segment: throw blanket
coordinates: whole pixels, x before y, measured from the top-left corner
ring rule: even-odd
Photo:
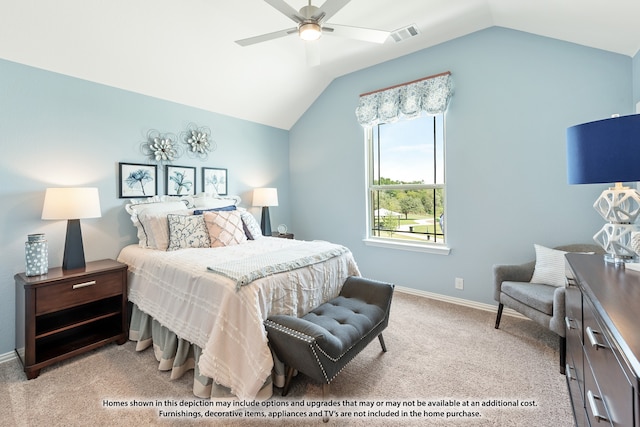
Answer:
[[[252,255],[238,260],[223,262],[208,266],[209,271],[225,276],[235,281],[237,289],[254,281],[275,274],[285,272],[319,263],[349,252],[346,247],[323,241],[314,241],[280,249],[273,252],[257,255]]]

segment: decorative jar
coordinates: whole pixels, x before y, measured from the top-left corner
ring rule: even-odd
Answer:
[[[34,276],[43,275],[48,272],[48,244],[44,234],[30,234],[27,241],[25,244],[25,258],[26,268],[25,272],[26,276]]]

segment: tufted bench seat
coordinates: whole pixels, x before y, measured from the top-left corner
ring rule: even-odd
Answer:
[[[323,396],[327,397],[330,383],[345,366],[350,361],[377,336],[384,352],[386,347],[381,333],[388,324],[390,308],[394,285],[359,277],[349,277],[345,282],[339,296],[319,306],[301,318],[285,315],[270,316],[265,322],[269,344],[272,350],[287,367],[287,374],[282,394],[284,397],[288,392],[291,379],[296,369],[323,385]]]

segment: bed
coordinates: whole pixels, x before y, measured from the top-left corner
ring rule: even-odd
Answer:
[[[251,214],[238,206],[239,198],[204,197],[200,198],[156,198],[129,203],[126,209],[138,231],[138,242],[121,249],[118,260],[129,266],[129,299],[132,304],[130,339],[137,341],[136,349],[140,351],[152,346],[161,370],[170,370],[173,379],[194,368],[193,393],[199,397],[213,398],[265,399],[271,396],[273,382],[279,385],[284,371],[269,349],[263,322],[269,316],[274,314],[303,315],[315,307],[337,295],[347,277],[360,275],[351,252],[343,246],[321,241],[310,242],[261,236],[259,227]]]

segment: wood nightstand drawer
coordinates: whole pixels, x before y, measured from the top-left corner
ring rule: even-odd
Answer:
[[[123,294],[122,277],[118,271],[114,273],[108,273],[92,275],[42,287],[36,290],[36,305],[35,309],[36,315],[44,314],[72,307],[112,296]]]

